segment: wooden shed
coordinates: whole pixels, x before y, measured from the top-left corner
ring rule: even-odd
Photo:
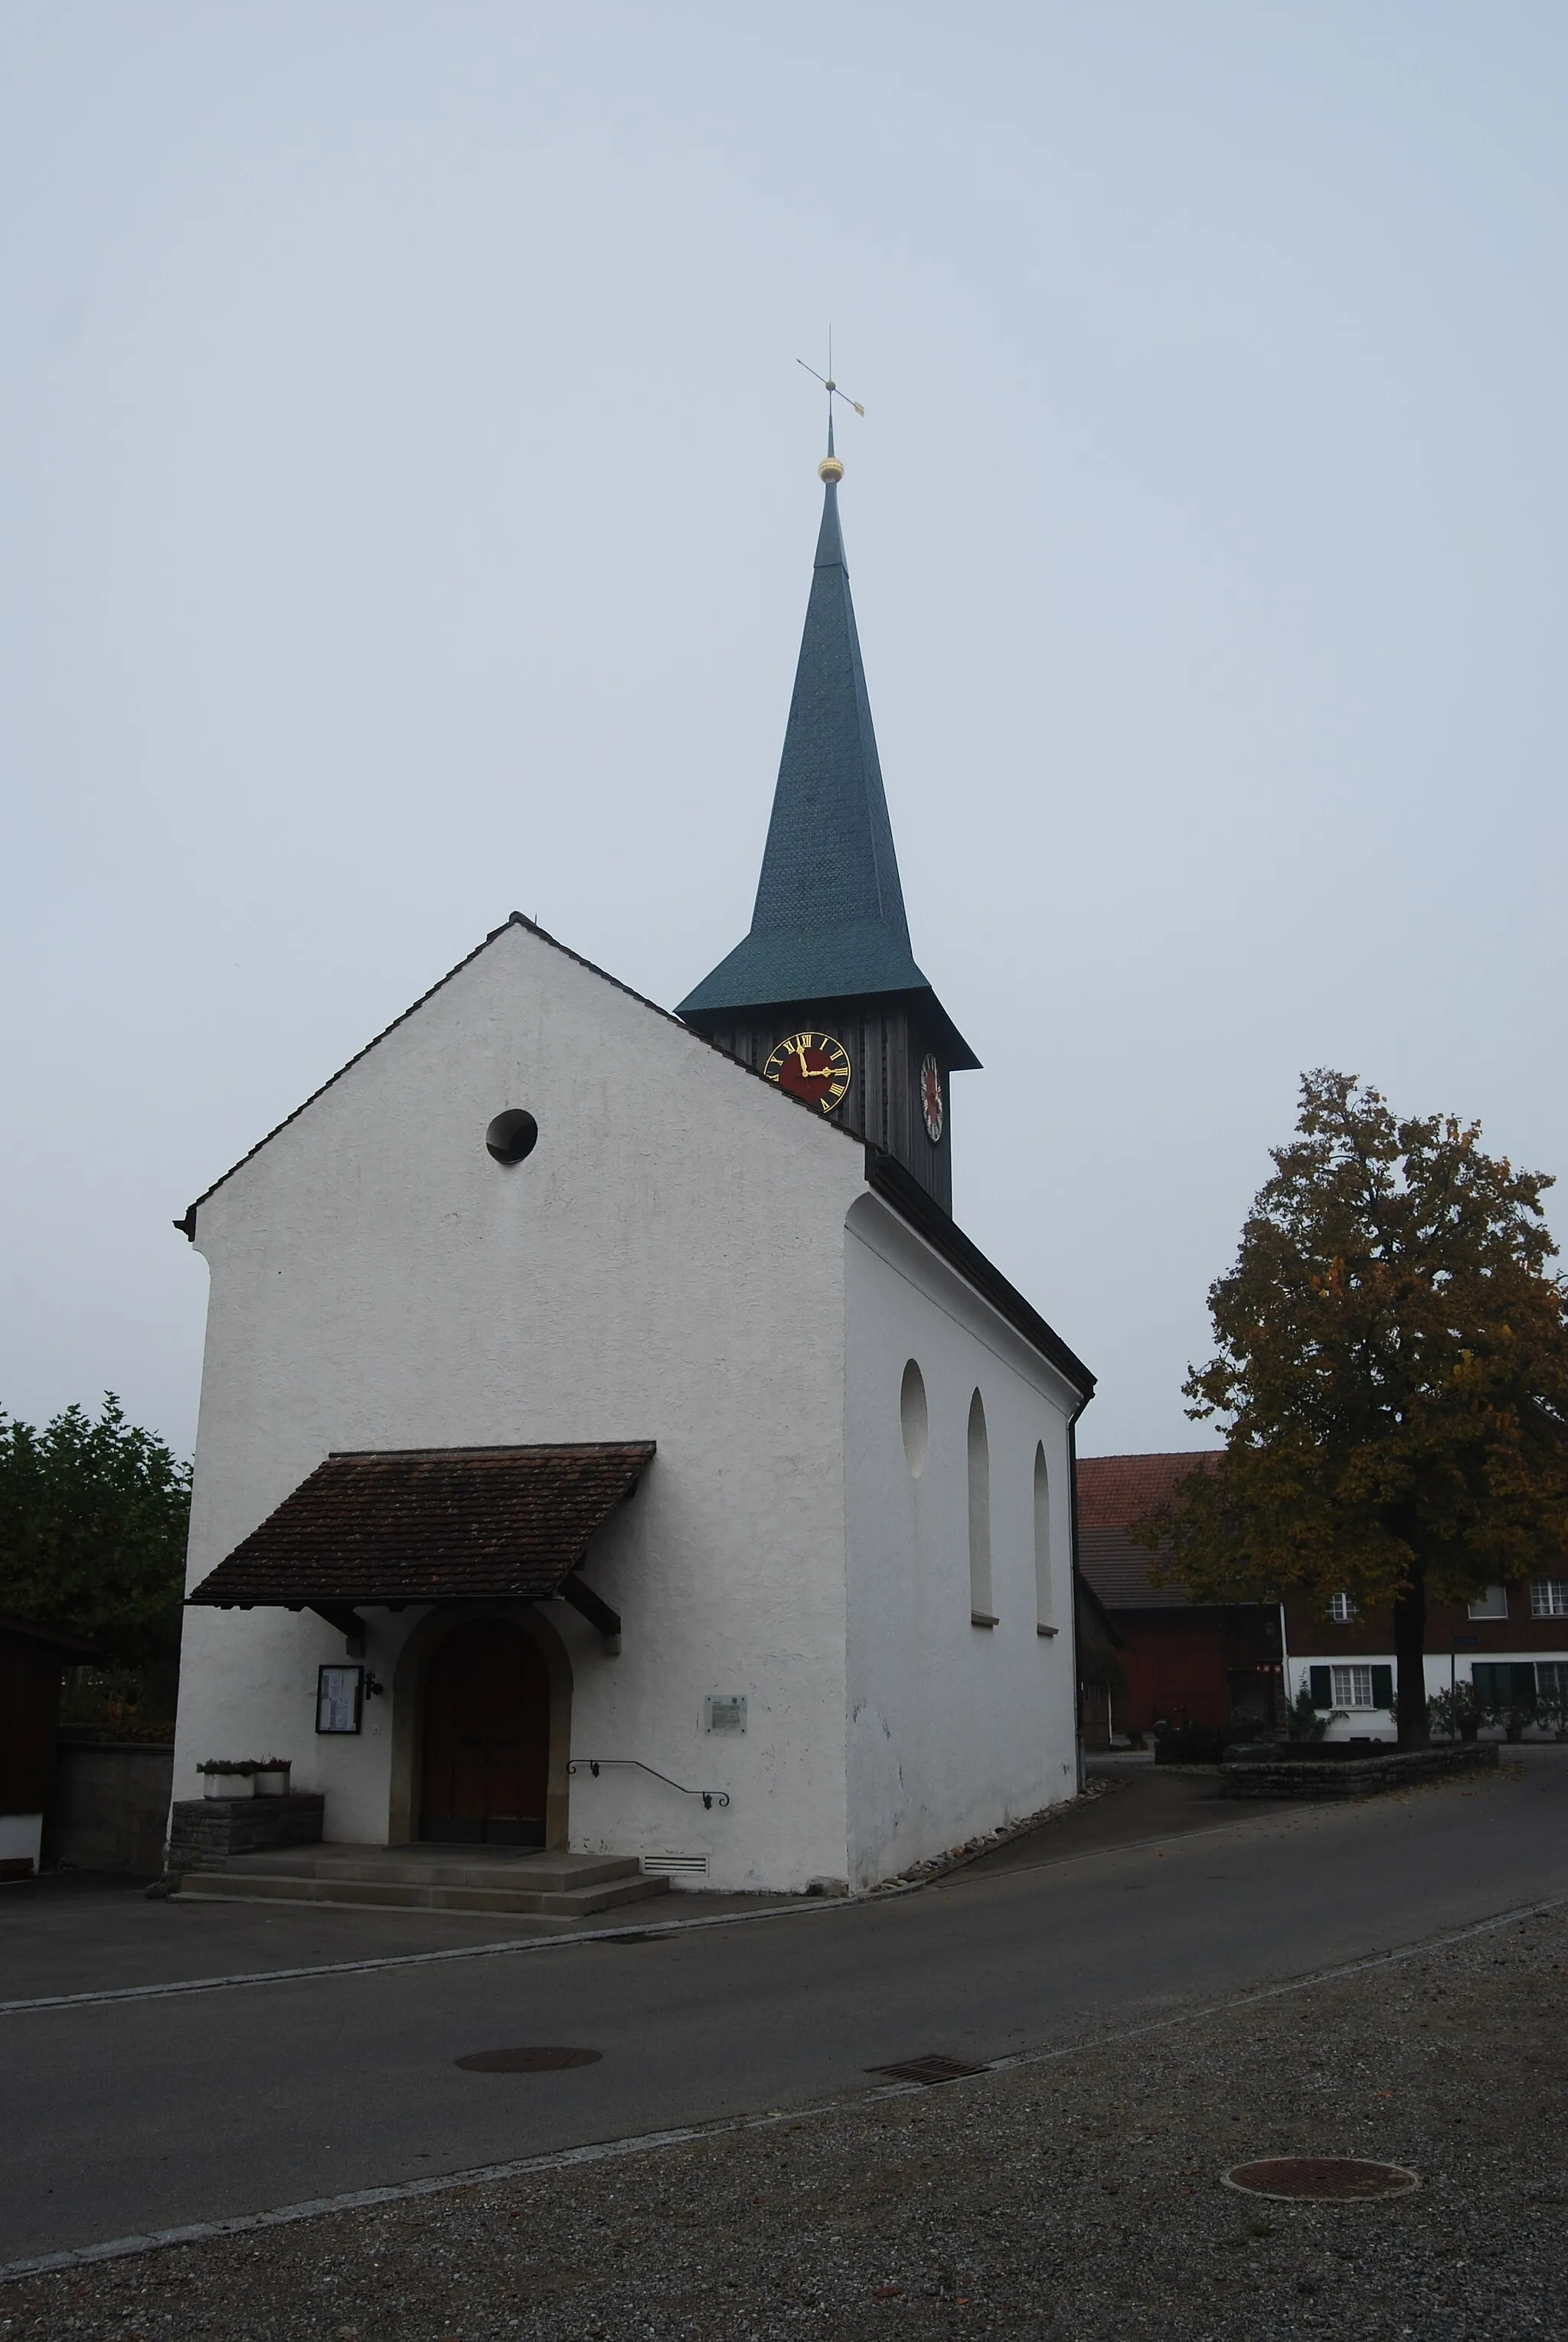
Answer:
[[[44,1818],[54,1800],[62,1667],[89,1662],[103,1656],[95,1645],[65,1629],[0,1613],[0,1881],[31,1877],[38,1872]]]

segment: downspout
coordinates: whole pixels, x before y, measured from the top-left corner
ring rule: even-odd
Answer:
[[[1081,1397],[1066,1426],[1069,1463],[1069,1525],[1071,1564],[1071,1589],[1072,1680],[1074,1692],[1075,1729],[1075,1795],[1082,1795],[1085,1786],[1085,1773],[1078,1641],[1079,1597],[1079,1508],[1076,1473],[1075,1426],[1089,1403],[1090,1394]]]
[[[1287,1712],[1285,1729],[1288,1736],[1290,1731],[1289,1714],[1292,1703],[1286,1606],[1282,1598],[1279,1604],[1282,1695]]]

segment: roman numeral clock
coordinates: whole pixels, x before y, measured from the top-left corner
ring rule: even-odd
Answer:
[[[847,1049],[835,1036],[814,1030],[791,1034],[772,1051],[763,1069],[766,1077],[794,1096],[817,1106],[825,1116],[832,1113],[843,1101],[852,1083],[852,1066]]]

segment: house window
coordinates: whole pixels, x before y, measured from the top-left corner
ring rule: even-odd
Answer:
[[[1531,1616],[1538,1618],[1568,1616],[1568,1579],[1532,1580],[1531,1588]]]
[[[1356,1615],[1356,1606],[1351,1595],[1347,1592],[1338,1592],[1330,1597],[1328,1614],[1331,1621],[1336,1624],[1347,1624],[1353,1621]]]
[[[1482,1595],[1467,1604],[1467,1616],[1471,1620],[1506,1619],[1508,1613],[1507,1589],[1505,1586],[1499,1585],[1487,1587]]]
[[[1375,1712],[1393,1709],[1393,1668],[1385,1663],[1345,1666],[1313,1665],[1308,1671],[1312,1704],[1320,1710]]]
[[[1043,1443],[1036,1446],[1034,1471],[1034,1549],[1037,1625],[1049,1627],[1052,1622],[1051,1534],[1049,1475]]]
[[[990,1523],[990,1481],[987,1430],[982,1396],[977,1387],[973,1396],[969,1415],[967,1442],[969,1556],[972,1623],[991,1627],[997,1623],[993,1605]]]
[[[1492,1662],[1476,1660],[1473,1665],[1472,1678],[1478,1697],[1498,1708],[1529,1708],[1537,1694],[1537,1670],[1532,1663],[1516,1661]]]
[[[1568,1662],[1537,1662],[1535,1667],[1537,1693],[1543,1697],[1553,1696],[1568,1696]]]

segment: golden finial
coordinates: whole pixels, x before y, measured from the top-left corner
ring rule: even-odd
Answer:
[[[841,391],[833,376],[832,365],[832,338],[830,326],[829,333],[828,372],[826,375],[819,375],[803,360],[796,361],[821,384],[827,395],[828,418],[827,451],[825,458],[819,465],[819,476],[827,485],[836,485],[844,475],[844,467],[835,452],[834,428],[834,400],[837,398],[851,405],[858,415],[864,415],[864,407]]]

